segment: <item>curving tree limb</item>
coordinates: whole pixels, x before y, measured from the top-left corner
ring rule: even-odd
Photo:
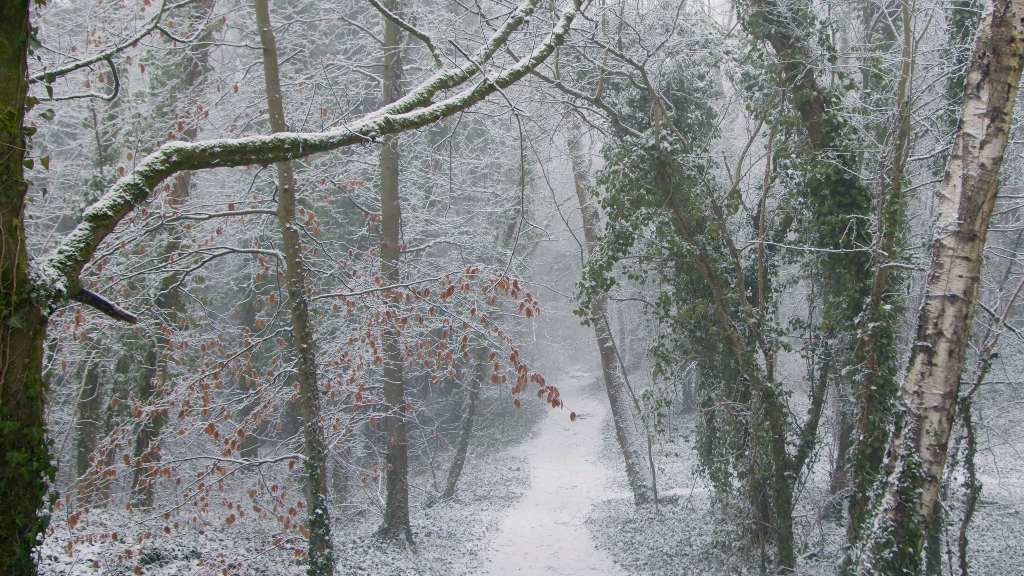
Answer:
[[[77,294],[82,289],[79,277],[82,267],[89,262],[98,246],[135,207],[147,199],[152,189],[177,172],[258,164],[265,165],[338,149],[355,144],[375,141],[381,137],[423,127],[473,106],[496,91],[509,87],[542,64],[563,41],[585,0],[573,0],[542,42],[508,69],[463,88],[449,97],[434,103],[433,98],[441,91],[460,87],[484,72],[480,70],[524,23],[535,10],[539,0],[524,0],[467,64],[439,71],[400,99],[345,125],[323,133],[280,132],[271,135],[195,142],[170,142],[140,160],[133,171],[117,181],[99,200],[84,211],[83,220],[49,255],[32,263],[33,299],[41,306],[54,305]]]

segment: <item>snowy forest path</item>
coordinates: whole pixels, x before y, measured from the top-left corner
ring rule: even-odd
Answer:
[[[609,497],[612,492],[620,492],[612,473],[601,459],[602,429],[609,412],[607,401],[594,385],[599,374],[572,369],[548,381],[559,388],[562,397],[580,417],[571,423],[568,410],[551,410],[537,428],[533,438],[516,449],[529,463],[530,485],[526,493],[508,513],[497,536],[492,542],[482,573],[495,576],[512,574],[536,576],[555,575],[621,575],[625,573],[606,552],[598,550],[585,524],[592,505]]]

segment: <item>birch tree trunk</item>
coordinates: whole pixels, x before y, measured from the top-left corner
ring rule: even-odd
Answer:
[[[920,311],[918,328],[900,398],[900,414],[886,459],[884,492],[858,560],[857,574],[915,573],[921,569],[921,550],[939,490],[979,286],[985,240],[998,188],[998,175],[1008,138],[1014,104],[1024,59],[1024,0],[997,0],[979,34],[971,58],[962,106],[960,123],[940,191],[939,212],[926,295]]]
[[[639,424],[639,408],[628,392],[609,324],[607,313],[607,296],[602,295],[591,304],[591,317],[600,354],[607,395],[610,403],[617,440],[625,462],[627,477],[637,506],[653,502],[655,495],[653,471],[647,461],[645,432]],[[583,154],[581,129],[577,118],[570,112],[565,115],[567,122],[567,145],[572,166],[575,189],[580,207],[588,258],[597,248],[600,223],[597,208],[587,199],[587,188],[589,184],[589,166]]]
[[[286,267],[286,281],[291,310],[293,344],[296,357],[295,376],[298,388],[303,426],[303,444],[306,500],[307,498],[309,540],[308,547],[310,576],[331,576],[334,570],[334,562],[327,494],[326,449],[320,411],[321,407],[320,391],[318,386],[314,336],[309,319],[305,264],[302,255],[298,226],[295,220],[295,187],[291,161],[276,163],[278,186],[277,214],[281,229]],[[272,132],[285,132],[286,128],[280,84],[276,39],[270,22],[268,0],[255,0],[256,16],[262,48],[269,120]]]
[[[379,532],[383,536],[397,538],[403,536],[412,543],[409,515],[408,474],[408,448],[405,411],[402,353],[399,341],[400,333],[393,322],[398,318],[398,308],[392,305],[389,294],[385,294],[391,313],[392,322],[386,322],[381,326],[384,352],[383,381],[387,410],[386,498],[384,520]],[[401,282],[400,265],[401,206],[399,192],[399,157],[397,136],[391,135],[383,137],[380,160],[381,232],[381,275],[386,285],[395,285]],[[384,54],[382,92],[382,107],[390,104],[400,98],[402,61],[401,56],[401,31],[398,25],[389,18],[384,19]],[[389,7],[394,12],[397,7],[393,1]]]

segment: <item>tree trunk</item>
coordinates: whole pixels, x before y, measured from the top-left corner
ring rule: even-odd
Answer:
[[[931,520],[929,524],[924,548],[925,564],[924,574],[927,576],[943,576],[942,538],[944,525],[943,507],[940,499],[936,503]],[[967,576],[966,572],[961,576]]]
[[[921,569],[921,550],[939,490],[980,281],[980,272],[986,236],[998,189],[998,175],[1008,138],[1014,103],[1024,61],[1024,0],[996,0],[994,9],[979,34],[972,56],[963,100],[960,124],[941,188],[938,217],[928,284],[900,400],[900,415],[885,462],[886,485],[858,563],[857,574],[913,573]]]
[[[102,436],[101,417],[103,405],[101,395],[99,363],[91,360],[86,365],[82,388],[77,405],[77,417],[75,421],[76,435],[76,449],[75,460],[81,506],[88,506],[94,503],[94,496],[98,487],[97,478],[90,474],[94,464],[89,459],[95,452],[98,441]]]
[[[41,373],[46,320],[39,306],[31,300],[25,230],[22,223],[28,185],[24,178],[23,162],[26,158],[26,137],[33,130],[24,126],[25,110],[28,83],[26,78],[27,52],[30,35],[29,0],[13,0],[0,3],[0,519],[0,573],[16,576],[36,573],[31,549],[40,542],[49,517],[41,511],[44,497],[54,473],[44,419],[44,408],[47,389]]]
[[[793,524],[793,498],[797,475],[800,471],[795,469],[787,450],[787,433],[786,408],[775,387],[762,384],[757,391],[762,396],[761,409],[768,412],[766,417],[770,441],[771,458],[773,467],[772,490],[774,520],[773,525],[776,532],[776,545],[778,553],[778,564],[782,573],[790,573],[795,566],[795,558]]]
[[[133,473],[133,501],[139,507],[152,507],[154,499],[152,478],[147,478],[156,462],[160,460],[158,438],[167,419],[159,414],[153,414],[140,428],[136,438],[135,453],[136,458]],[[140,377],[138,395],[143,402],[152,403],[157,399],[157,394],[168,375],[168,363],[162,352],[168,348],[171,339],[161,331],[156,332],[146,356],[146,362]],[[208,59],[212,30],[209,26],[202,36],[196,40],[186,53],[188,60],[183,82],[188,89],[195,88],[201,81]],[[181,294],[178,288],[179,274],[173,273],[162,279],[159,294],[155,300],[156,307],[166,315],[166,319],[173,325],[177,325]],[[191,171],[183,171],[176,175],[170,189],[169,205],[173,211],[179,211],[190,195]],[[168,265],[181,245],[180,231],[172,231],[171,239],[164,245],[162,257]],[[190,142],[195,141],[198,135],[198,113],[181,134],[181,140]],[[213,0],[205,0],[196,7],[203,13],[210,13],[213,8]]]
[[[607,312],[607,297],[603,295],[592,302],[591,317],[600,354],[606,390],[611,409],[617,440],[625,462],[627,477],[637,506],[647,504],[654,500],[654,483],[653,472],[646,458],[646,435],[639,422],[639,408],[627,389],[623,372],[609,324]],[[567,145],[572,166],[575,189],[580,207],[588,258],[592,256],[597,247],[600,222],[597,207],[588,199],[589,165],[583,153],[581,128],[578,120],[570,111],[565,114],[567,124]]]
[[[469,387],[458,441],[455,454],[447,476],[445,488],[439,500],[449,500],[454,497],[459,479],[463,470],[473,430],[477,404],[480,394],[481,384],[485,377],[485,363],[479,358],[474,361],[474,368]]]
[[[303,425],[303,444],[305,485],[308,513],[307,523],[310,535],[308,546],[310,576],[331,576],[334,571],[334,562],[327,494],[326,459],[326,446],[320,413],[321,407],[320,391],[317,382],[314,335],[309,321],[308,298],[305,282],[306,270],[302,255],[298,226],[295,220],[295,187],[291,161],[277,163],[278,197],[277,215],[280,223],[285,258],[287,291],[291,309],[293,344],[296,356],[295,377],[298,385]],[[264,73],[271,130],[275,133],[287,131],[281,93],[276,42],[269,15],[268,0],[255,0],[256,16],[263,53]]]
[[[846,368],[858,368],[860,376],[853,381],[854,411],[849,454],[839,454],[834,486],[852,489],[849,508],[852,518],[849,534],[856,534],[864,514],[864,503],[881,467],[897,390],[894,365],[895,347],[894,335],[898,306],[885,307],[889,269],[880,267],[898,238],[902,212],[900,181],[909,120],[909,108],[905,106],[910,60],[909,26],[904,27],[904,49],[898,98],[897,153],[888,178],[893,177],[877,204],[871,202],[872,194],[860,177],[862,158],[848,146],[850,130],[836,110],[841,97],[816,77],[815,50],[808,30],[816,19],[810,2],[785,3],[774,0],[753,0],[744,23],[754,37],[767,41],[776,53],[802,129],[806,132],[808,151],[817,156],[830,154],[826,176],[819,174],[805,186],[801,194],[811,211],[812,244],[825,250],[815,266],[822,279],[826,321],[843,331],[857,347],[843,354]],[[873,238],[867,226],[847,226],[851,218],[879,218],[881,234]],[[867,315],[871,328],[865,331],[858,319]],[[869,255],[857,247],[873,245],[877,253]]]
[[[405,414],[405,398],[402,356],[398,330],[393,324],[386,322],[381,326],[384,352],[383,383],[387,408],[386,503],[383,523],[379,532],[382,536],[394,538],[404,537],[412,543],[412,536],[409,517],[408,472],[408,447]],[[395,285],[401,281],[399,262],[401,207],[399,192],[399,159],[397,136],[387,136],[382,139],[380,162],[381,228],[381,274],[385,285]],[[398,25],[390,19],[385,19],[384,34],[384,60],[382,106],[392,103],[400,96],[402,63],[401,54],[401,31]],[[388,306],[392,307],[391,299],[386,295]],[[394,12],[397,6],[392,5],[388,7]],[[399,317],[392,312],[392,318]]]
[[[829,493],[834,496],[849,489],[849,468],[850,452],[853,436],[855,421],[850,417],[851,410],[844,405],[845,399],[837,399],[837,408],[840,418],[837,434],[837,451],[833,469],[830,479]],[[841,505],[837,510],[838,516],[842,515]]]
[[[894,252],[906,219],[903,195],[903,171],[910,144],[911,111],[909,90],[913,55],[912,18],[908,0],[900,2],[900,19],[902,30],[902,46],[900,76],[897,84],[894,149],[888,174],[883,175],[883,188],[879,193],[877,213],[878,230],[873,247],[873,265],[875,269],[865,315],[867,322],[854,357],[856,362],[863,365],[863,373],[856,387],[857,402],[860,408],[853,437],[856,441],[851,455],[848,474],[851,492],[849,502],[848,543],[855,546],[870,510],[871,491],[883,461],[894,410],[893,402],[897,394],[897,377],[894,369],[897,363],[897,314],[903,310],[903,299],[899,290],[889,282],[891,267],[883,266]]]
[[[153,506],[154,495],[151,483],[151,479],[147,477],[152,467],[151,463],[158,459],[158,448],[157,438],[166,420],[160,414],[143,411],[137,417],[143,420],[136,436],[132,476],[132,503],[141,508],[149,508]],[[158,376],[160,369],[160,350],[165,350],[167,338],[157,338],[157,342],[165,342],[161,348],[156,342],[147,349],[144,363],[139,375],[138,386],[136,391],[141,401],[150,402],[155,398],[158,388]]]

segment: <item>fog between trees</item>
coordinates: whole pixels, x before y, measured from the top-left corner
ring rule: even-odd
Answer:
[[[0,251],[3,323],[0,327],[0,563],[5,574],[576,574],[1005,574],[1021,569],[1024,539],[1020,372],[1024,358],[1021,122],[1015,99],[1024,60],[1024,2],[1017,0],[638,2],[607,0],[510,1],[14,0],[0,6]]]

